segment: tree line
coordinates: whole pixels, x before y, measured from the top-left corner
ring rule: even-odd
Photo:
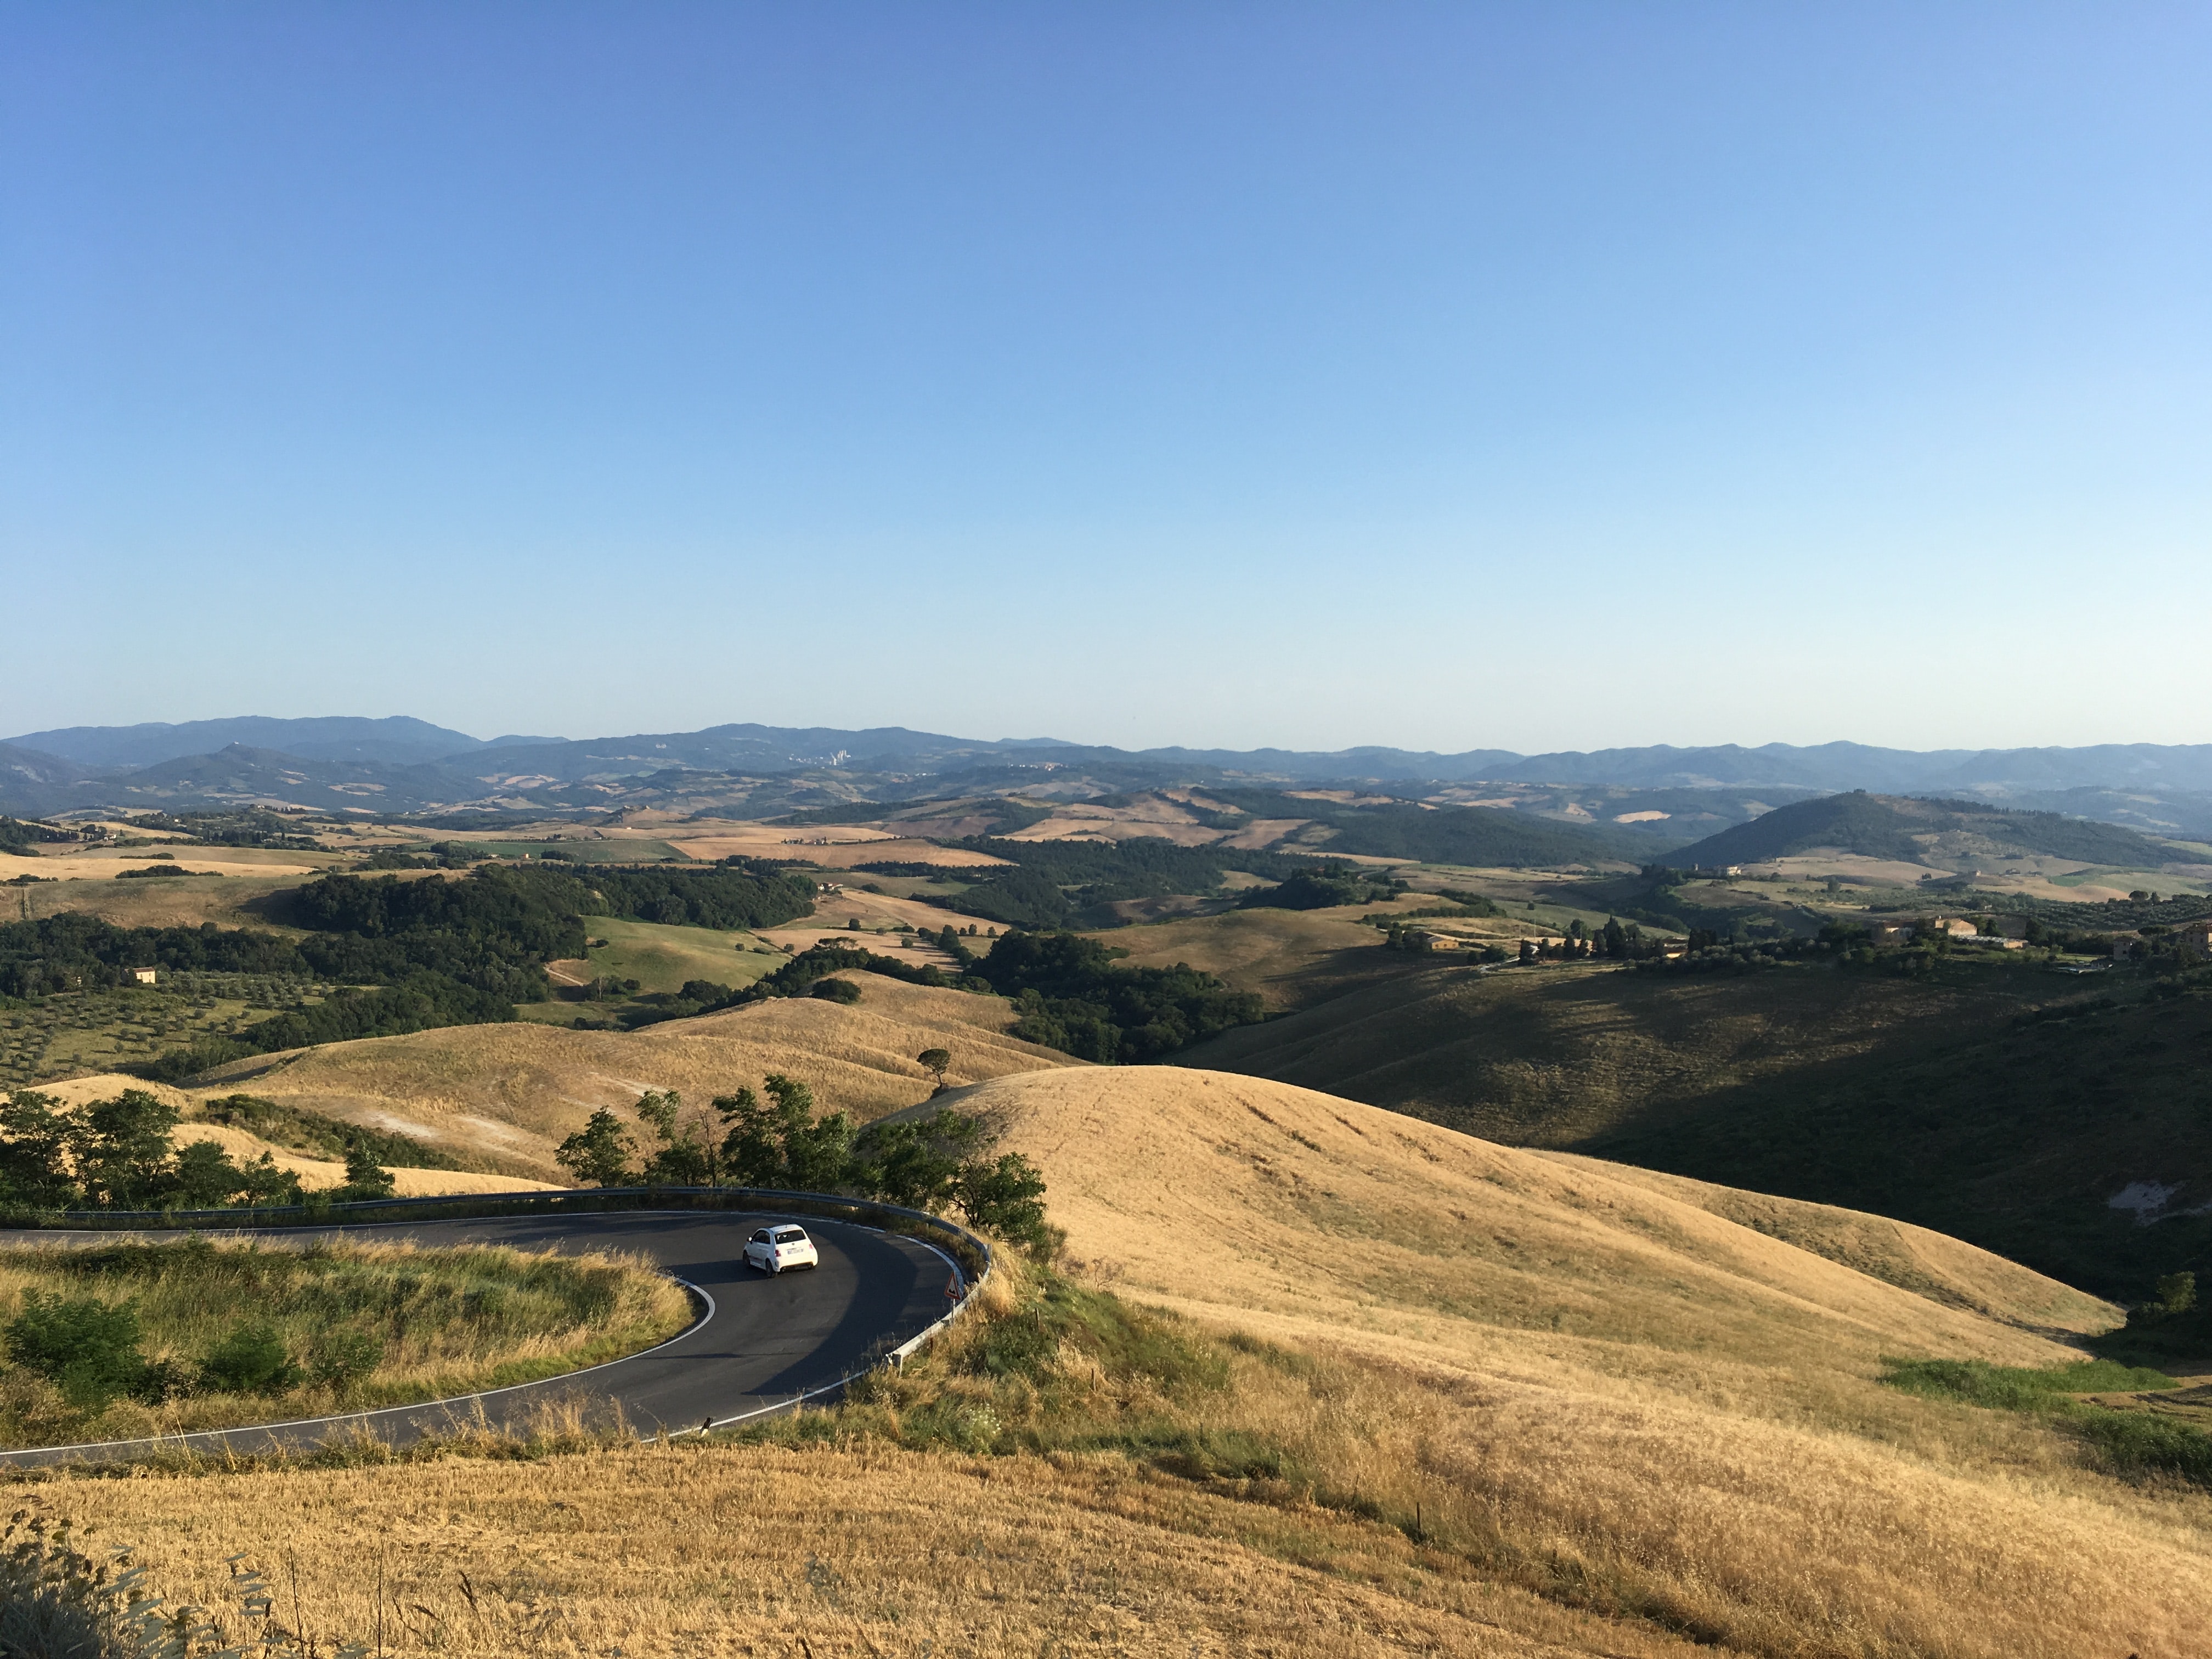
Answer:
[[[611,1109],[600,1108],[556,1149],[556,1158],[580,1185],[733,1187],[851,1194],[932,1212],[955,1206],[973,1224],[1048,1252],[1056,1241],[1045,1219],[1042,1176],[1018,1153],[991,1159],[977,1151],[982,1131],[980,1121],[945,1109],[923,1119],[856,1127],[843,1111],[819,1113],[810,1086],[782,1073],[766,1076],[761,1094],[745,1085],[687,1114],[677,1091],[647,1091],[635,1106],[643,1146]]]
[[[20,1211],[206,1209],[302,1204],[306,1198],[297,1174],[276,1165],[268,1152],[241,1166],[211,1139],[174,1145],[180,1113],[149,1091],[125,1090],[118,1097],[74,1108],[37,1091],[18,1090],[0,1108],[0,1205]],[[333,1200],[390,1196],[396,1183],[364,1146],[349,1150],[344,1186],[316,1197]]]

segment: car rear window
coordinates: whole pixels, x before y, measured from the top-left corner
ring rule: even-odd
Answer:
[[[803,1243],[806,1242],[806,1236],[802,1231],[793,1230],[775,1234],[774,1242],[781,1244]]]

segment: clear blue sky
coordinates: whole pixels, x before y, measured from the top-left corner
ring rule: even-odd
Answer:
[[[245,714],[410,713],[473,731],[588,734],[759,720],[1147,744],[1555,747],[1844,738],[1911,746],[2212,739],[2203,667],[2212,551],[2212,12],[2201,4],[70,4],[0,7],[0,729]]]

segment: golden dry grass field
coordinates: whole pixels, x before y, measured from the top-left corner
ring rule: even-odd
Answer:
[[[1432,1565],[1401,1534],[1326,1513],[1278,1514],[1103,1459],[993,1460],[855,1449],[700,1447],[684,1443],[520,1463],[454,1460],[424,1466],[49,1485],[19,1498],[99,1529],[94,1543],[133,1540],[155,1584],[173,1600],[230,1610],[225,1636],[245,1634],[225,1559],[241,1552],[288,1589],[281,1620],[323,1642],[374,1639],[381,1601],[386,1651],[398,1656],[762,1656],[763,1659],[925,1659],[1079,1653],[1138,1659],[1360,1659],[1402,1655],[1530,1659],[1591,1653],[1617,1659],[1687,1659],[1715,1650],[1550,1603],[1525,1590]]]
[[[902,925],[935,933],[948,925],[962,930],[974,926],[979,937],[998,931],[998,925],[981,917],[888,893],[863,891],[857,882],[841,883],[846,890],[818,895],[814,915],[790,924],[758,930],[758,937],[796,951],[822,941],[856,944],[874,951],[899,953],[902,959],[951,968],[951,958],[927,947],[902,945],[891,933]],[[860,923],[857,934],[850,925],[854,921]]]
[[[1006,1036],[1015,1018],[1005,1000],[904,984],[879,975],[856,975],[864,999],[851,1006],[812,998],[780,999],[634,1032],[580,1031],[526,1022],[437,1029],[410,1036],[353,1041],[243,1060],[198,1079],[192,1093],[204,1098],[241,1091],[375,1127],[392,1129],[511,1175],[562,1181],[552,1149],[601,1105],[626,1109],[647,1090],[675,1089],[695,1105],[780,1071],[808,1082],[825,1107],[868,1120],[927,1098],[933,1081],[915,1058],[925,1048],[943,1047],[951,1054],[951,1079],[963,1083],[1013,1072],[1076,1064],[1066,1056]]]
[[[1390,906],[1362,906],[1309,911],[1256,908],[1113,929],[1089,935],[1115,950],[1128,952],[1121,961],[1127,967],[1170,967],[1182,963],[1220,977],[1235,990],[1259,994],[1271,1012],[1300,1006],[1351,977],[1395,965],[1380,951],[1385,933],[1359,922],[1358,917]]]
[[[75,880],[0,890],[0,921],[36,920],[66,912],[93,915],[122,927],[155,927],[200,925],[210,921],[223,927],[252,927],[283,933],[295,932],[267,921],[252,908],[256,902],[299,885],[302,876],[264,873],[234,876],[135,880]]]
[[[179,846],[173,849],[92,846],[47,851],[29,856],[0,853],[0,880],[26,874],[52,880],[112,879],[125,870],[143,870],[166,865],[187,872],[239,878],[289,876],[300,879],[331,867],[343,867],[344,860],[334,854],[297,851],[218,847]]]
[[[674,992],[688,981],[702,980],[732,988],[747,986],[782,963],[782,956],[761,945],[756,936],[743,931],[661,924],[593,915],[584,921],[590,943],[587,957],[548,963],[548,974],[556,986],[578,986],[602,975],[616,981],[635,977],[646,993]]]
[[[1229,1382],[1180,1407],[1190,1433],[1264,1441],[1335,1489],[1318,1503],[1264,1481],[1187,1479],[1112,1450],[995,1455],[910,1451],[836,1431],[811,1445],[659,1445],[550,1458],[37,1483],[20,1500],[137,1546],[155,1583],[172,1595],[219,1604],[226,1557],[243,1550],[298,1595],[299,1616],[325,1638],[369,1639],[380,1604],[393,1653],[884,1655],[1596,1655],[1753,1654],[1779,1659],[2194,1659],[2212,1606],[2212,1499],[2106,1478],[2039,1421],[1901,1395],[1875,1382],[1887,1355],[1948,1355],[2040,1365],[2074,1357],[2055,1337],[2109,1327],[2118,1310],[1952,1240],[1882,1222],[1497,1146],[1349,1102],[1251,1078],[1170,1068],[1068,1067],[995,1079],[952,1097],[1046,1169],[1079,1277],[1229,1346]],[[960,1382],[979,1409],[1024,1410],[1020,1378]],[[1716,1212],[1748,1202],[1784,1239]],[[1119,1385],[1146,1410],[1142,1377]]]
[[[670,843],[693,859],[709,861],[732,856],[764,859],[803,860],[827,869],[849,869],[858,864],[883,861],[930,864],[950,868],[999,866],[1005,861],[963,848],[941,847],[927,839],[896,836],[880,829],[858,825],[794,827],[773,824],[729,824],[714,835],[665,836]]]
[[[173,1133],[173,1143],[179,1149],[199,1141],[213,1141],[241,1166],[266,1153],[275,1164],[300,1176],[302,1186],[312,1192],[343,1185],[346,1176],[344,1163],[309,1157],[230,1125],[201,1120],[204,1100],[220,1091],[191,1091],[118,1073],[88,1075],[39,1086],[39,1091],[72,1109],[116,1097],[129,1088],[148,1091],[179,1109],[184,1119]],[[414,1197],[451,1194],[544,1190],[569,1183],[478,1171],[398,1167],[392,1169],[396,1196]]]

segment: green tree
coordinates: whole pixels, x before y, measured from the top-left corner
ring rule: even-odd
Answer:
[[[770,1100],[764,1106],[748,1087],[714,1103],[728,1129],[720,1154],[726,1178],[742,1186],[810,1190],[834,1190],[844,1185],[853,1149],[854,1127],[842,1111],[817,1117],[812,1091],[803,1082],[779,1073],[768,1075],[763,1085]]]
[[[711,1184],[714,1178],[716,1159],[696,1115],[691,1122],[680,1122],[681,1099],[677,1091],[647,1091],[636,1106],[641,1121],[650,1126],[660,1145],[647,1162],[641,1179],[647,1184],[689,1186]]]
[[[1042,1200],[1047,1188],[1041,1173],[1019,1154],[1008,1153],[990,1163],[980,1161],[963,1166],[958,1181],[957,1199],[970,1224],[1037,1248],[1048,1245],[1052,1236],[1048,1231]]]
[[[372,1152],[357,1143],[349,1146],[346,1158],[344,1183],[335,1196],[338,1201],[357,1201],[392,1197],[396,1190],[396,1181],[391,1172],[378,1164]]]
[[[942,1093],[946,1087],[945,1077],[951,1061],[951,1055],[947,1049],[941,1048],[932,1048],[924,1050],[917,1057],[917,1063],[931,1073],[934,1080],[934,1093]]]
[[[2196,1277],[2194,1272],[2184,1271],[2160,1277],[2156,1284],[2157,1308],[2167,1316],[2179,1316],[2194,1310],[2197,1299]]]
[[[848,1177],[851,1185],[867,1195],[909,1207],[934,1210],[954,1198],[959,1190],[963,1163],[981,1135],[980,1121],[945,1109],[922,1119],[873,1122],[860,1132],[855,1142]]]
[[[243,1206],[298,1205],[303,1201],[304,1194],[298,1174],[277,1165],[265,1149],[257,1159],[240,1169],[235,1201]]]
[[[44,1207],[65,1208],[81,1201],[82,1195],[69,1172],[69,1155],[77,1127],[75,1119],[63,1110],[58,1098],[29,1090],[17,1090],[0,1109],[0,1198]]]
[[[763,1109],[757,1094],[748,1086],[741,1086],[734,1095],[717,1097],[713,1103],[726,1131],[720,1150],[720,1174],[731,1183],[744,1187],[770,1187],[776,1184],[781,1173],[781,1151],[771,1114]]]
[[[172,1133],[179,1121],[179,1112],[148,1091],[132,1089],[112,1099],[94,1103],[85,1114],[72,1146],[76,1169],[88,1195],[102,1206],[122,1208],[157,1204],[168,1194],[171,1181]]]
[[[171,1195],[180,1206],[187,1208],[212,1208],[228,1206],[243,1185],[244,1176],[218,1143],[199,1139],[188,1144],[177,1153],[171,1177]]]
[[[817,1118],[812,1094],[807,1085],[781,1074],[769,1074],[763,1085],[775,1101],[783,1151],[784,1178],[791,1188],[802,1190],[833,1190],[843,1183],[851,1154],[854,1129],[844,1112],[828,1113]]]
[[[632,1146],[620,1122],[611,1109],[603,1107],[592,1112],[584,1129],[566,1138],[556,1149],[555,1158],[580,1182],[610,1188],[630,1184],[633,1177],[628,1163]]]

